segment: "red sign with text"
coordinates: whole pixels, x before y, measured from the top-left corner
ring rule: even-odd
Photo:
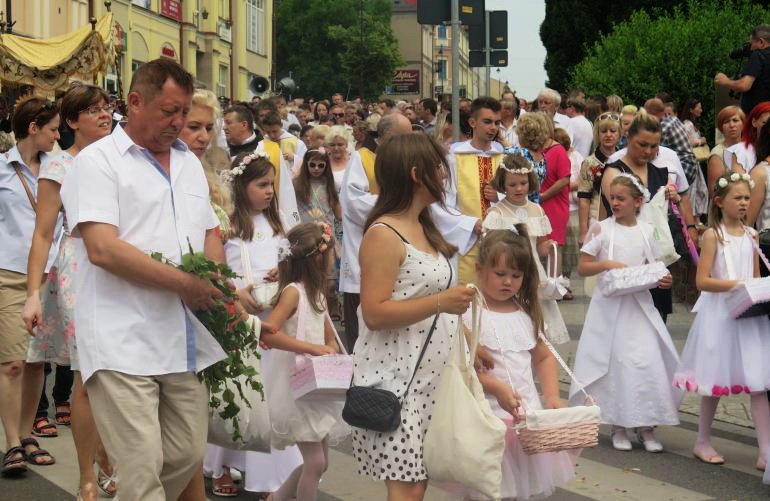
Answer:
[[[164,16],[175,20],[181,22],[182,20],[182,8],[180,0],[161,0],[161,7],[160,14]]]

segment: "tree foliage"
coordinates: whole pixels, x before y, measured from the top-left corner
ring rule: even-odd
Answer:
[[[664,12],[678,2],[655,0],[546,0],[546,15],[540,29],[540,36],[547,53],[545,65],[549,80],[549,87],[560,90],[566,90],[570,72],[576,64],[582,60],[590,47],[603,36],[611,31],[613,24],[626,20],[635,11],[640,10]]]
[[[763,20],[770,18],[768,8],[746,0],[733,1],[723,0],[690,0],[683,5],[675,7],[671,13],[654,18],[645,11],[637,11],[625,22],[616,25],[610,34],[601,38],[590,50],[586,58],[574,68],[570,80],[571,85],[584,88],[587,94],[618,94],[627,102],[641,103],[661,91],[667,91],[678,104],[691,97],[701,100],[704,110],[701,124],[713,123],[715,95],[714,75],[719,71],[729,75],[737,73],[745,61],[732,61],[728,56],[731,50],[744,43],[752,29]]]
[[[400,56],[398,45],[390,27],[391,5],[390,0],[281,0],[277,8],[277,37],[279,74],[284,75],[290,71],[298,79],[301,95],[325,98],[336,92],[352,96],[375,97],[381,94],[389,83],[397,66],[403,63]]]

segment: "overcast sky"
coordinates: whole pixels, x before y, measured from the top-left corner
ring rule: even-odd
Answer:
[[[508,68],[500,68],[499,80],[508,81],[511,88],[517,91],[517,95],[531,101],[544,85],[547,77],[544,67],[546,52],[539,37],[539,29],[545,15],[545,0],[486,0],[485,10],[508,10],[508,27],[509,39],[508,43],[509,63]],[[498,78],[497,71],[493,67],[492,72],[492,78]]]

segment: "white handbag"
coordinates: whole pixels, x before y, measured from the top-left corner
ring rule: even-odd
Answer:
[[[273,303],[278,293],[278,282],[264,282],[258,283],[254,281],[253,276],[250,258],[245,242],[241,240],[240,245],[241,261],[244,271],[244,277],[247,284],[253,285],[251,292],[252,297],[260,308],[264,310],[273,308]]]
[[[640,212],[639,220],[649,222],[653,227],[653,231],[652,238],[660,250],[660,259],[667,267],[681,258],[675,248],[671,231],[668,221],[669,203],[665,196],[665,187],[662,187],[652,198],[648,203],[644,204]]]
[[[637,226],[643,237],[644,241],[643,251],[648,264],[613,269],[603,272],[598,279],[597,284],[602,294],[606,296],[621,296],[655,288],[658,281],[669,274],[664,264],[654,259],[647,236],[642,226]],[[612,260],[614,252],[615,230],[616,223],[613,217],[610,227],[610,235],[608,260]]]
[[[234,391],[234,401],[240,408],[238,419],[242,439],[238,441],[233,441],[233,420],[221,418],[219,414],[220,409],[209,409],[208,442],[213,444],[232,449],[265,452],[270,452],[271,430],[271,424],[268,411],[268,404],[259,391],[254,390],[245,383],[245,376],[239,383],[244,396],[248,400],[249,404],[245,402],[238,391]],[[261,375],[260,359],[255,356],[244,357],[244,363],[256,369],[257,373]],[[259,332],[259,321],[257,317],[251,316],[249,320]]]
[[[570,284],[569,279],[557,275],[558,263],[558,248],[556,243],[552,243],[552,252],[548,252],[547,261],[546,278],[541,287],[539,293],[540,299],[547,300],[560,300],[568,292],[567,288]],[[553,268],[551,265],[551,253],[554,257]]]
[[[465,338],[463,320],[459,317],[458,328],[446,365],[442,373],[435,399],[436,403],[423,443],[423,459],[430,480],[442,482],[457,482],[492,499],[501,498],[502,464],[506,427],[502,420],[493,414],[475,371],[473,362],[478,345],[480,328],[479,295],[478,291],[472,307],[473,322],[468,345]]]

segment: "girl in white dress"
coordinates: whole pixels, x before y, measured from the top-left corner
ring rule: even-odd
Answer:
[[[328,465],[328,440],[337,440],[348,434],[349,429],[341,420],[343,400],[296,400],[291,397],[290,377],[298,354],[317,356],[340,353],[340,345],[326,306],[326,268],[333,255],[332,227],[325,223],[306,223],[297,226],[289,232],[287,250],[279,263],[280,296],[267,321],[283,330],[264,338],[265,343],[275,350],[272,356],[272,372],[265,377],[266,394],[273,431],[273,446],[280,448],[296,443],[304,461],[268,499],[282,501],[295,498],[299,501],[316,500],[320,480]]]
[[[493,412],[508,424],[502,466],[502,499],[528,499],[533,496],[549,496],[558,485],[565,483],[575,476],[573,462],[567,452],[560,452],[525,455],[512,425],[523,410],[537,410],[543,408],[533,377],[533,369],[537,373],[546,409],[564,408],[567,404],[560,398],[557,362],[548,348],[536,335],[543,330],[543,318],[538,299],[538,277],[537,260],[532,253],[525,225],[520,224],[508,230],[491,230],[481,240],[476,268],[479,286],[485,301],[480,342],[494,362],[493,369],[479,372],[479,378]]]
[[[401,400],[401,425],[391,433],[359,428],[353,430],[353,452],[359,466],[359,473],[385,482],[390,500],[423,500],[428,478],[422,457],[423,441],[433,411],[439,379],[448,355],[452,337],[457,328],[454,315],[465,313],[475,291],[465,286],[450,287],[452,272],[448,259],[455,254],[457,248],[447,243],[431,218],[430,205],[436,202],[443,204],[445,183],[449,171],[442,147],[430,136],[423,134],[405,134],[392,137],[378,149],[378,165],[387,165],[387,173],[375,170],[380,193],[366,223],[360,251],[361,281],[360,335],[354,349],[354,385],[375,387],[395,393]],[[424,345],[425,351],[421,363],[416,364]]]
[[[547,277],[546,272],[539,258],[553,253],[554,241],[547,238],[551,231],[550,222],[540,206],[527,198],[529,194],[538,192],[538,179],[531,161],[526,158],[526,149],[524,154],[518,153],[507,155],[501,164],[491,184],[498,192],[505,193],[505,198],[490,209],[482,225],[485,230],[505,229],[510,230],[515,224],[525,224],[530,239],[533,255],[538,257],[535,261],[539,277],[540,289],[540,305],[543,315],[546,335],[551,342],[561,344],[570,340],[566,325],[560,312],[556,300],[543,297],[542,290]]]
[[[616,296],[605,296],[598,287],[590,302],[575,358],[575,379],[586,385],[585,391],[594,397],[600,407],[603,422],[613,425],[612,442],[615,449],[629,451],[632,447],[626,432],[626,428],[636,428],[638,440],[648,452],[661,452],[663,447],[654,435],[652,427],[659,425],[675,425],[679,423],[677,412],[682,393],[672,388],[670,382],[678,363],[678,356],[669,334],[648,290]],[[652,225],[637,220],[637,214],[649,193],[635,175],[624,173],[618,175],[610,185],[610,203],[613,216],[593,225],[589,230],[579,260],[578,271],[583,276],[593,276],[612,269],[640,265],[659,256],[652,234]],[[574,381],[570,390],[570,405],[583,404],[582,393]],[[671,288],[671,276],[667,275],[656,284],[662,288]]]
[[[696,275],[696,285],[702,293],[693,310],[696,314],[683,351],[681,363],[673,380],[675,386],[701,395],[698,439],[692,451],[696,458],[711,464],[723,464],[725,459],[711,446],[711,426],[720,396],[744,393],[750,394],[751,412],[757,434],[759,449],[758,469],[765,470],[767,454],[770,450],[770,412],[765,391],[770,388],[770,322],[765,315],[733,320],[725,304],[727,292],[741,282],[753,277],[759,277],[759,258],[755,249],[757,233],[742,224],[749,207],[750,191],[754,184],[747,174],[728,173],[717,179],[709,216],[710,226],[701,239],[701,256]]]
[[[231,187],[234,210],[230,217],[232,237],[224,244],[227,264],[235,273],[242,277],[247,276],[241,253],[241,243],[245,244],[254,282],[276,282],[280,243],[284,240],[289,221],[281,216],[274,187],[275,170],[269,160],[258,153],[238,155],[233,162],[233,168],[222,175]],[[244,489],[254,492],[271,492],[278,488],[302,462],[298,449],[292,446],[284,450],[274,450],[270,453],[264,453],[235,450],[209,444],[204,460],[204,472],[213,476],[213,491],[216,496],[236,496],[238,491],[231,478],[229,467],[246,472]],[[234,280],[240,302],[249,313],[265,319],[270,310],[263,311],[250,293],[256,284],[246,282],[241,278]],[[263,381],[272,370],[272,352],[267,350],[261,353],[261,374]]]

